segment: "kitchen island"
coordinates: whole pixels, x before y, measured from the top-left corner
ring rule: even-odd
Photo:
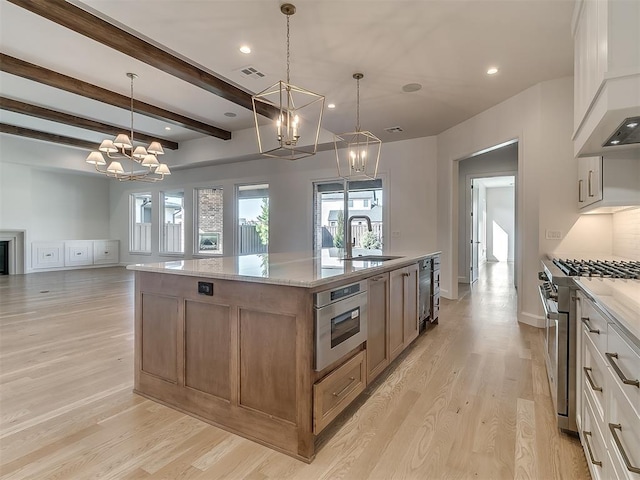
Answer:
[[[390,252],[388,260],[344,260],[335,257],[294,253],[252,255],[134,265],[127,267],[136,271],[134,389],[137,393],[308,462],[315,457],[315,437],[342,411],[418,336],[418,261],[438,257],[439,252]],[[317,368],[315,330],[315,294],[357,283],[367,287],[368,328],[364,341],[336,360]]]

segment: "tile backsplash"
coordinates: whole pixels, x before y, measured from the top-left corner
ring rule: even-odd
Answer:
[[[629,258],[640,261],[640,208],[633,208],[613,214],[613,220],[612,224],[613,230],[613,255]]]

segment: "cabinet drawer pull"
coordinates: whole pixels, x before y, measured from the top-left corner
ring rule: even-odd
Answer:
[[[613,368],[623,383],[628,385],[632,385],[640,388],[640,382],[638,379],[632,380],[628,379],[617,364],[613,359],[618,357],[618,353],[605,353],[605,355],[609,360]]]
[[[350,382],[339,392],[338,393],[334,392],[332,395],[336,397],[339,397],[347,391],[355,381],[355,377],[351,376],[353,377],[349,377]]]
[[[596,386],[596,385],[591,377],[592,368],[588,367],[583,367],[584,372],[587,379],[592,389],[592,390],[601,392],[603,391],[602,387]]]
[[[79,256],[83,254],[81,252],[77,252],[76,255]]]
[[[584,202],[583,198],[582,191],[583,180],[581,178],[578,182],[578,201],[579,203],[583,203]]]
[[[600,461],[595,460],[592,451],[588,436],[592,436],[592,432],[583,430],[583,434],[585,439],[585,441],[590,458],[591,463],[598,466],[602,467],[602,462]]]
[[[601,334],[599,329],[593,329],[590,324],[590,320],[589,317],[582,317],[581,320],[584,325],[588,328],[589,333]]]
[[[616,430],[622,431],[622,426],[619,424],[615,424],[609,423],[609,428],[613,437],[616,446],[619,452],[623,458],[626,468],[631,472],[635,473],[640,474],[640,468],[632,465],[616,432]]]
[[[408,277],[411,275],[408,273],[402,273],[402,276],[404,277]]]
[[[53,256],[50,252],[49,254],[45,254],[46,257],[50,257]]]
[[[588,195],[589,197],[593,197],[594,195],[592,190],[592,186],[593,182],[592,183],[593,173],[594,173],[593,170],[589,170],[588,179]]]
[[[374,282],[378,281],[384,278],[384,275],[378,275],[380,276],[372,277],[370,280]]]
[[[104,254],[107,255],[110,253],[107,251],[105,251]]]

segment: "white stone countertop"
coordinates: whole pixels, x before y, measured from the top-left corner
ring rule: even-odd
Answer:
[[[383,261],[342,260],[342,250],[334,249],[323,249],[322,253],[314,254],[310,252],[283,253],[217,257],[188,260],[180,260],[157,263],[137,264],[128,265],[127,269],[138,271],[218,279],[234,280],[281,285],[311,288],[354,277],[359,277],[364,273],[375,275],[379,271],[384,271],[402,267],[441,252],[397,251],[385,252],[377,255],[388,256],[396,256],[401,258]]]
[[[588,277],[574,277],[577,286],[581,289],[626,330],[633,336],[636,344],[640,345],[640,280],[634,280]]]

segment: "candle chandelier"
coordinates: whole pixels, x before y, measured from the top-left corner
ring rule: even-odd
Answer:
[[[252,101],[258,145],[261,154],[265,156],[295,160],[316,154],[325,97],[294,85],[290,84],[290,16],[296,12],[296,6],[285,2],[280,7],[281,12],[287,17],[286,58],[286,81],[280,81],[252,97]],[[264,104],[277,113],[272,124],[261,128],[259,124],[259,116],[258,112],[260,104]]]
[[[356,81],[357,86],[356,109],[356,131],[344,133],[334,136],[334,142],[338,171],[338,175],[342,178],[349,180],[362,179],[376,179],[381,147],[381,140],[369,131],[362,131],[360,127],[360,80],[365,76],[361,73],[354,73],[353,77]]]
[[[86,163],[93,164],[98,172],[111,178],[115,178],[121,181],[133,181],[156,182],[164,179],[164,176],[171,173],[167,165],[158,161],[158,155],[165,154],[160,142],[154,141],[146,148],[142,146],[133,147],[134,134],[133,125],[134,108],[133,103],[133,87],[134,79],[138,76],[134,73],[126,73],[131,81],[131,97],[130,108],[131,120],[130,137],[124,133],[118,134],[114,140],[104,139],[100,145],[97,151],[92,151],[86,159]],[[106,154],[111,161],[106,169],[100,168],[107,164],[103,154]],[[128,163],[128,169],[124,168],[121,161]]]

